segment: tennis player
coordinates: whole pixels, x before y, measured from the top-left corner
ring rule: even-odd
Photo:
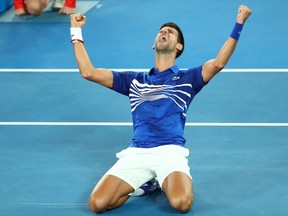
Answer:
[[[85,49],[81,30],[87,20],[83,14],[71,14],[71,41],[74,47],[75,57],[81,74],[84,78],[114,90],[129,97],[131,105],[134,133],[131,146],[116,154],[118,161],[106,173],[96,185],[90,197],[89,206],[95,212],[100,213],[120,206],[136,191],[147,182],[157,178],[160,186],[172,207],[180,212],[186,213],[191,209],[194,199],[192,181],[188,159],[189,151],[185,146],[185,139],[183,135],[187,110],[195,95],[227,64],[235,49],[244,24],[252,12],[247,6],[241,5],[238,10],[236,22],[232,32],[220,50],[216,58],[210,60],[197,67],[186,70],[180,70],[175,64],[175,59],[181,55],[185,47],[184,39],[181,29],[174,23],[170,22],[162,25],[155,39],[153,47],[155,51],[155,60],[154,67],[148,72],[120,72],[94,67]]]

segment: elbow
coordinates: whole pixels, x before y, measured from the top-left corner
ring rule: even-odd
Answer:
[[[87,80],[91,80],[91,75],[90,74],[86,74],[85,72],[85,74],[81,73],[82,78],[86,79]]]
[[[80,70],[80,72],[81,76],[85,79],[90,80],[92,79],[93,74],[91,70]]]
[[[214,61],[213,66],[215,70],[219,72],[220,70],[221,72],[222,68],[223,70],[226,64],[222,62],[220,62]]]

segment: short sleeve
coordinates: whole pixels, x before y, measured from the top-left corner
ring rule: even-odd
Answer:
[[[202,66],[198,66],[200,67],[193,68],[188,70],[187,72],[191,74],[192,77],[191,78],[192,85],[196,92],[197,93],[208,83],[204,83],[202,73]]]
[[[113,75],[113,90],[124,95],[129,96],[129,91],[131,83],[135,77],[139,74],[136,72],[122,72],[112,71]]]

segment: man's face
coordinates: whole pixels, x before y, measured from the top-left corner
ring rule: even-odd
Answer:
[[[155,39],[154,46],[152,47],[156,49],[156,52],[165,53],[170,53],[174,51],[178,52],[177,51],[177,49],[182,45],[178,43],[178,34],[177,30],[171,27],[163,27],[158,33]]]

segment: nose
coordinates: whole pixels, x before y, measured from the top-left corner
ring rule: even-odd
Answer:
[[[160,32],[160,33],[165,34],[169,33],[168,32],[167,28],[162,28]]]

